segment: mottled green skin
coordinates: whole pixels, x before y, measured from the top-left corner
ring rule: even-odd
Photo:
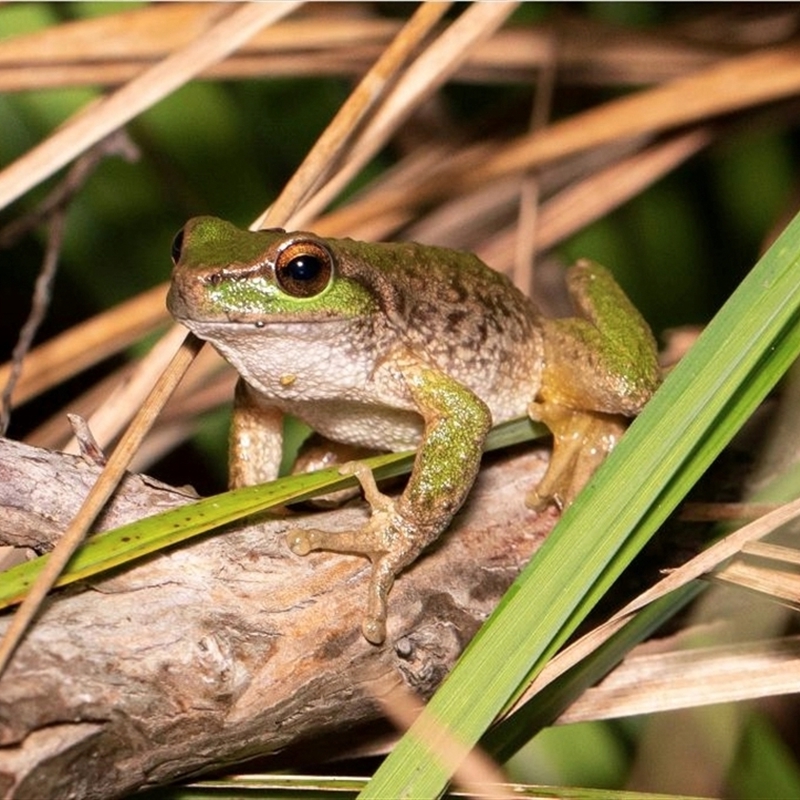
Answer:
[[[646,325],[606,270],[587,261],[573,268],[568,280],[581,317],[558,320],[542,319],[533,304],[506,279],[470,254],[409,243],[373,244],[279,231],[246,232],[213,217],[191,219],[182,232],[168,303],[171,314],[209,342],[239,371],[231,444],[231,485],[255,483],[275,477],[281,449],[281,414],[292,413],[331,440],[364,447],[398,450],[420,445],[405,493],[395,501],[380,494],[361,469],[357,472],[374,510],[364,529],[344,535],[298,529],[290,535],[290,546],[300,555],[317,548],[365,554],[374,562],[364,635],[377,644],[385,637],[386,598],[395,576],[444,530],[463,502],[477,474],[484,438],[491,425],[527,413],[552,429],[556,446],[548,474],[529,499],[534,506],[569,503],[624,429],[623,417],[636,414],[659,382],[654,343]],[[275,277],[276,265],[302,248],[330,260],[332,275],[309,296],[293,297]]]

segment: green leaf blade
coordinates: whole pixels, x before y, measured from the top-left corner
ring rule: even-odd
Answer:
[[[55,585],[64,586],[134,561],[218,528],[276,507],[355,485],[355,477],[341,475],[335,467],[310,473],[292,475],[258,486],[242,488],[196,501],[91,537],[77,551]],[[47,554],[4,571],[0,583],[0,610],[21,601],[48,559]],[[520,443],[547,432],[542,426],[525,419],[516,419],[498,426],[487,437],[485,449],[492,450]],[[366,460],[378,480],[393,477],[409,472],[414,456],[412,452],[379,455]]]

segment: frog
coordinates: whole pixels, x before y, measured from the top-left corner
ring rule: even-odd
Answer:
[[[215,348],[238,372],[230,434],[229,483],[233,489],[276,479],[281,458],[284,415],[292,415],[330,442],[368,451],[417,450],[409,479],[399,496],[383,494],[363,461],[347,462],[341,469],[356,476],[371,510],[364,524],[353,531],[335,532],[298,527],[287,532],[287,546],[300,557],[319,550],[360,555],[372,562],[361,631],[368,642],[379,646],[387,636],[388,596],[398,574],[411,565],[449,526],[476,480],[488,431],[495,425],[526,415],[552,432],[553,448],[547,471],[525,500],[536,511],[568,508],[661,382],[656,343],[649,326],[606,267],[581,259],[566,272],[567,287],[576,311],[573,317],[550,318],[507,277],[468,252],[410,242],[366,242],[280,229],[244,230],[211,215],[191,218],[173,240],[172,253],[174,267],[166,305],[174,318]]]

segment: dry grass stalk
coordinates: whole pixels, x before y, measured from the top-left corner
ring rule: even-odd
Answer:
[[[60,25],[3,42],[0,48],[0,91],[19,91],[34,88],[119,84],[133,79],[145,65],[156,61],[192,41],[225,12],[224,4],[183,3],[179,6],[154,6]],[[573,83],[612,85],[661,82],[699,69],[730,54],[729,42],[713,43],[684,34],[673,38],[660,31],[657,36],[641,31],[626,31],[583,18],[568,18],[527,29],[507,30],[473,48],[458,74],[459,78],[482,83],[513,80],[530,81],[547,62],[553,36],[560,42],[559,69],[562,78]],[[256,34],[245,46],[222,61],[201,71],[206,78],[237,78],[289,75],[362,75],[399,31],[401,24],[392,20],[345,15],[313,14],[285,20]]]
[[[601,105],[559,121],[542,130],[500,146],[488,159],[475,157],[471,163],[445,164],[411,191],[391,191],[378,198],[370,198],[351,204],[347,212],[351,223],[361,225],[382,214],[402,212],[439,199],[444,194],[458,194],[480,186],[491,180],[545,166],[555,161],[607,143],[642,135],[651,135],[694,122],[701,122],[717,115],[739,110],[796,94],[800,91],[800,50],[792,45],[730,59],[696,74]]]
[[[532,168],[578,151],[620,138],[653,133],[696,122],[727,113],[796,95],[800,90],[800,48],[794,43],[788,45],[729,59],[699,72],[600,106],[550,126],[545,130],[520,139],[499,153],[466,181],[467,185],[495,176]]]
[[[289,181],[277,199],[253,226],[254,229],[284,225],[290,217],[312,193],[336,168],[348,148],[352,149],[355,135],[372,110],[382,102],[384,95],[401,73],[410,58],[449,8],[449,3],[421,4],[416,12],[352,92]]]
[[[715,581],[739,587],[765,596],[779,602],[796,611],[800,609],[800,576],[784,569],[753,564],[739,558],[715,571],[712,576]],[[770,545],[770,560],[790,566],[798,564],[798,553],[788,548]]]
[[[423,726],[418,724],[416,733],[448,768],[455,782],[473,797],[489,800],[512,800],[517,796],[507,784],[507,778],[499,767],[479,748],[468,749],[456,739],[447,729],[426,715]],[[385,715],[401,732],[409,729],[419,718],[425,704],[394,677],[385,677],[375,682],[374,697],[380,704]]]
[[[788,522],[800,516],[800,499],[779,507],[727,536],[678,568],[670,572],[660,581],[640,595],[615,614],[606,622],[592,630],[562,651],[550,661],[516,702],[513,708],[518,708],[554,680],[593,652],[624,626],[638,610],[697,579],[712,574],[717,567],[742,551],[747,544],[762,538]]]
[[[503,2],[491,4],[473,4],[444,31],[414,62],[409,65],[391,88],[385,101],[352,144],[352,151],[344,166],[289,223],[289,227],[302,228],[333,200],[357,173],[384,144],[416,107],[433,94],[466,58],[470,48],[488,37],[503,24],[517,3]]]
[[[157,435],[162,428],[174,429],[180,426],[182,433],[173,437],[173,448],[190,437],[200,423],[199,419],[202,414],[230,402],[235,382],[234,372],[212,348],[204,348],[157,420],[152,435]],[[116,370],[89,388],[24,437],[27,444],[53,450],[64,450],[73,436],[67,421],[66,413],[74,413],[88,419],[106,402],[111,394],[127,384],[135,371],[137,362],[130,362]],[[162,435],[160,447],[149,447],[149,436],[136,456],[137,471],[143,471],[168,452],[164,447],[165,440]]]
[[[800,637],[788,637],[780,639],[685,649],[679,646],[670,652],[649,653],[646,647],[634,649],[619,666],[595,687],[588,689],[558,720],[558,724],[626,717],[800,692]]]
[[[7,205],[44,180],[85,150],[194,77],[205,66],[217,61],[249,39],[258,29],[291,12],[297,6],[296,2],[249,4],[238,8],[182,49],[169,56],[103,100],[75,116],[39,145],[0,172],[0,207]]]
[[[115,439],[126,424],[133,418],[148,396],[159,377],[169,366],[173,357],[187,334],[181,325],[173,325],[166,334],[161,337],[148,354],[124,381],[118,384],[101,405],[89,418],[87,422],[96,440],[101,447],[105,447]],[[77,440],[73,437],[64,447],[64,451],[70,453],[79,453]]]
[[[18,405],[129,346],[158,327],[166,324],[169,318],[164,305],[165,288],[162,284],[95,316],[55,337],[31,351],[25,360],[23,373],[12,397],[12,405]],[[7,363],[0,366],[0,384],[6,383],[11,366]]]

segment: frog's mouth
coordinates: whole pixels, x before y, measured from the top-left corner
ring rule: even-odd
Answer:
[[[283,319],[275,317],[254,319],[249,320],[236,318],[220,319],[200,319],[188,317],[180,317],[173,314],[175,319],[201,338],[211,340],[218,338],[244,337],[257,336],[261,338],[279,338],[283,336],[297,337],[304,331],[308,331],[307,339],[328,338],[337,327],[346,328],[352,324],[352,319],[337,317],[330,317],[311,319]]]
[[[180,317],[174,314],[175,319],[203,340],[229,349],[243,346],[265,348],[269,343],[284,339],[298,343],[331,342],[342,339],[351,339],[358,321],[352,319],[329,316],[322,318],[304,320],[300,319],[282,319],[271,316],[267,321],[262,318],[253,320],[231,319],[199,319],[191,317]]]

